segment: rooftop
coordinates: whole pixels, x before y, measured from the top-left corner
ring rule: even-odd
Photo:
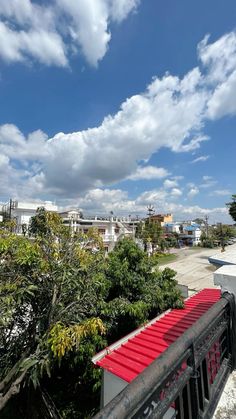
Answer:
[[[165,313],[162,317],[153,322],[151,322],[143,328],[136,331],[133,336],[128,335],[127,338],[122,339],[115,344],[98,354],[93,358],[93,362],[104,369],[126,381],[131,382],[136,377],[162,353],[182,334],[200,318],[214,303],[220,299],[220,289],[204,289],[185,301],[185,305],[184,309],[174,309]]]
[[[227,247],[226,251],[223,252],[219,254],[220,253],[214,254],[215,255],[209,257],[209,262],[215,265],[223,266],[224,265],[235,265],[236,263],[236,250],[235,246],[231,246],[233,247]]]

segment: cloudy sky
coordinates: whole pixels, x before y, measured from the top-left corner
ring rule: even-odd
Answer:
[[[148,205],[154,205],[156,212],[172,212],[177,220],[209,215],[209,222],[221,221],[232,222],[224,205],[236,191],[236,25],[236,0],[198,0],[49,0],[0,0],[0,201],[4,202],[11,197],[27,200],[52,200],[62,207],[79,207],[88,213],[107,213],[112,210],[116,214],[145,214]]]

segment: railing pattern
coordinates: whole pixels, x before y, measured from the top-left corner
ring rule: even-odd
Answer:
[[[227,379],[234,366],[232,362],[233,346],[235,349],[234,332],[235,324],[233,320],[235,311],[234,306],[234,296],[227,293],[216,303],[191,327],[168,348],[162,355],[149,366],[106,406],[94,417],[98,419],[125,419],[132,418],[139,419],[143,418],[170,419],[174,418],[181,419],[204,419],[211,418]]]

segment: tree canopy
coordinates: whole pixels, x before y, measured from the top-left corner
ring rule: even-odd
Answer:
[[[232,196],[232,201],[226,204],[229,210],[229,213],[233,220],[236,222],[236,194],[235,194],[233,195]]]
[[[32,238],[18,236],[2,229],[0,236],[0,354],[0,411],[3,418],[18,419],[56,417],[58,412],[64,418],[84,418],[91,415],[99,406],[100,371],[92,367],[91,358],[99,350],[168,308],[182,306],[182,301],[174,278],[175,272],[166,268],[162,273],[154,268],[154,260],[150,258],[130,239],[122,239],[106,258],[101,239],[96,230],[92,230],[87,234],[73,234],[54,217],[43,211],[38,211],[37,218],[32,220],[31,229]],[[44,414],[39,415],[41,398],[44,405]],[[14,403],[10,402],[14,396]],[[51,412],[46,414],[47,408]]]

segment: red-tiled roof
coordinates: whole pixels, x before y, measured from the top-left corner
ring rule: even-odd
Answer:
[[[205,289],[186,300],[184,309],[173,309],[157,320],[153,323],[148,325],[138,333],[96,362],[96,365],[101,367],[128,382],[130,382],[138,375],[162,353],[183,333],[199,319],[214,303],[220,299],[220,289]]]

